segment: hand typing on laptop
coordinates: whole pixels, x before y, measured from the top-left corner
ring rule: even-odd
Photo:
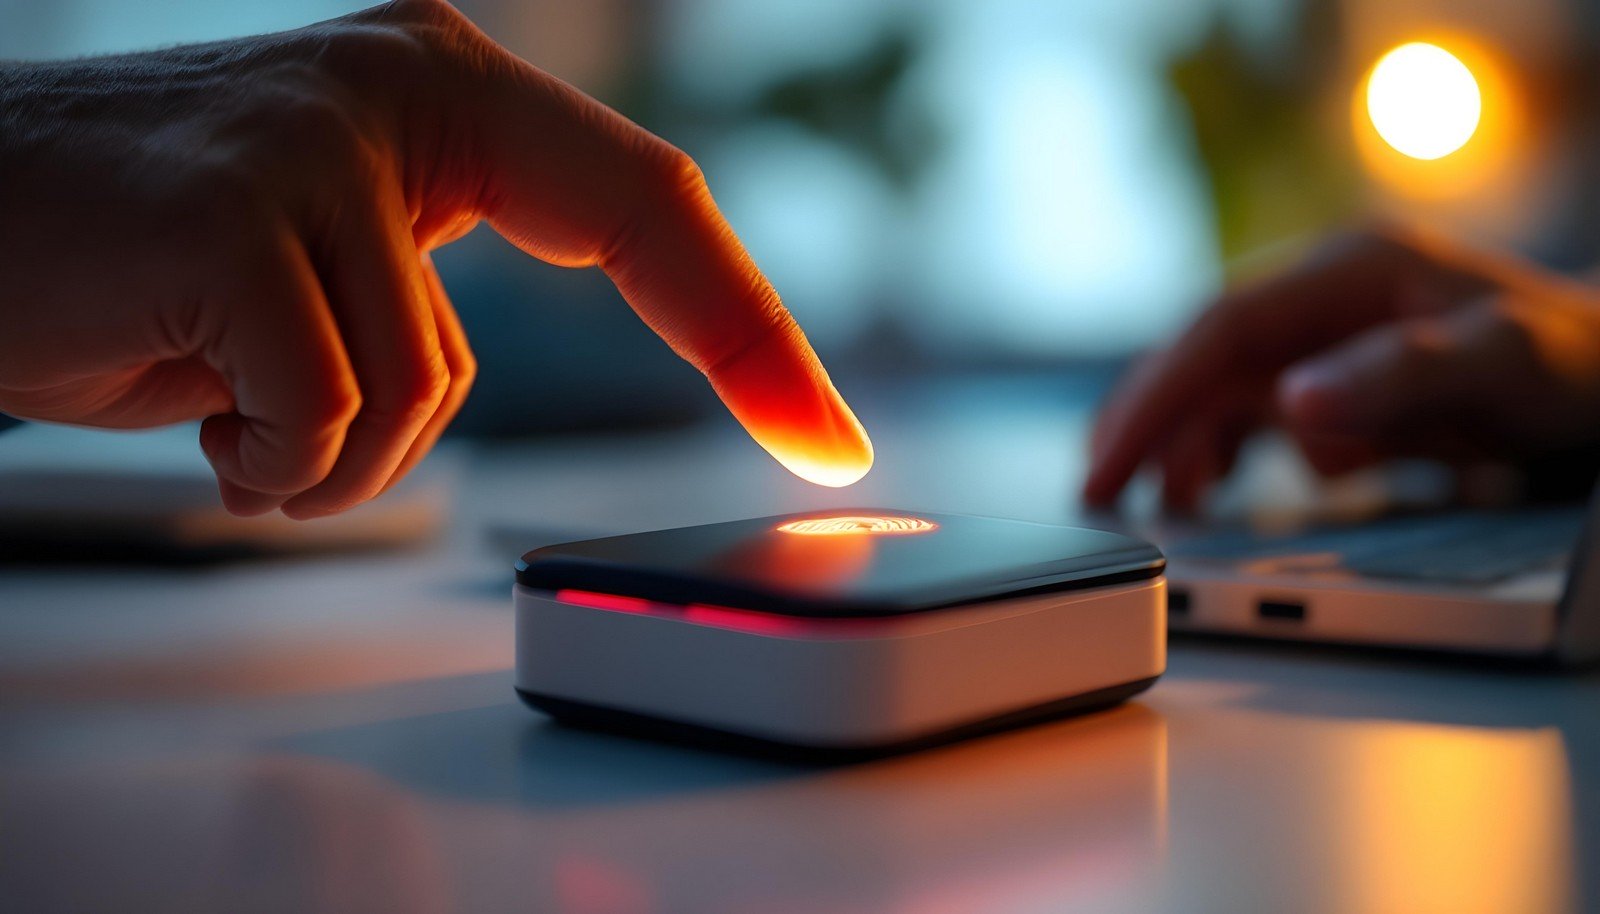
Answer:
[[[476,364],[427,252],[464,235],[483,219],[534,257],[564,266],[600,266],[649,325],[699,370],[753,437],[787,467],[815,483],[848,485],[871,467],[872,447],[799,329],[722,218],[697,167],[684,153],[495,44],[442,0],[397,0],[359,14],[289,33],[106,59],[0,67],[0,411],[22,418],[126,429],[204,418],[200,439],[231,511],[312,517],[340,511],[379,494],[426,454],[466,398]]]
[[[1435,236],[1389,228],[1335,240],[1295,269],[1222,295],[1170,348],[1145,359],[1108,398],[1094,430],[1085,499],[1096,505],[1110,505],[1137,471],[1146,465],[1160,470],[1167,507],[1191,511],[1207,488],[1228,471],[1243,440],[1256,428],[1276,423],[1294,438],[1312,466],[1325,475],[1340,474],[1393,456],[1427,456],[1458,463],[1528,459],[1600,443],[1600,290],[1503,254],[1480,251]]]

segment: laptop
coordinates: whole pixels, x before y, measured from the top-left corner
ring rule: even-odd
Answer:
[[[1406,648],[1574,665],[1600,659],[1600,494],[1598,490],[1586,504],[1400,514],[1355,524],[1315,523],[1290,532],[1257,529],[1245,524],[1144,530],[1169,556],[1169,630],[1298,641]]]

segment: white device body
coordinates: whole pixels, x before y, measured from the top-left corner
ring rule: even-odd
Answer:
[[[1110,703],[1144,688],[1165,670],[1166,608],[1164,577],[1133,582],[1002,599],[892,616],[839,619],[800,618],[740,610],[653,605],[621,611],[559,601],[553,593],[516,585],[516,685],[525,696],[548,698],[785,745],[827,748],[869,747],[907,743],[1058,705],[1080,696]]]

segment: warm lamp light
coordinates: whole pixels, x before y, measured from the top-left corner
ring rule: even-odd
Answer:
[[[1460,59],[1437,45],[1414,41],[1391,50],[1380,59],[1369,76],[1366,89],[1367,112],[1376,131],[1387,144],[1404,155],[1421,160],[1439,159],[1463,147],[1476,132],[1483,109],[1478,80]]]

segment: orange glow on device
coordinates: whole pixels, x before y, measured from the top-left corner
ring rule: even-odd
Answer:
[[[898,535],[926,533],[937,529],[939,525],[924,519],[906,516],[842,516],[806,519],[785,523],[775,528],[780,532],[799,535],[821,536],[882,535]]]

